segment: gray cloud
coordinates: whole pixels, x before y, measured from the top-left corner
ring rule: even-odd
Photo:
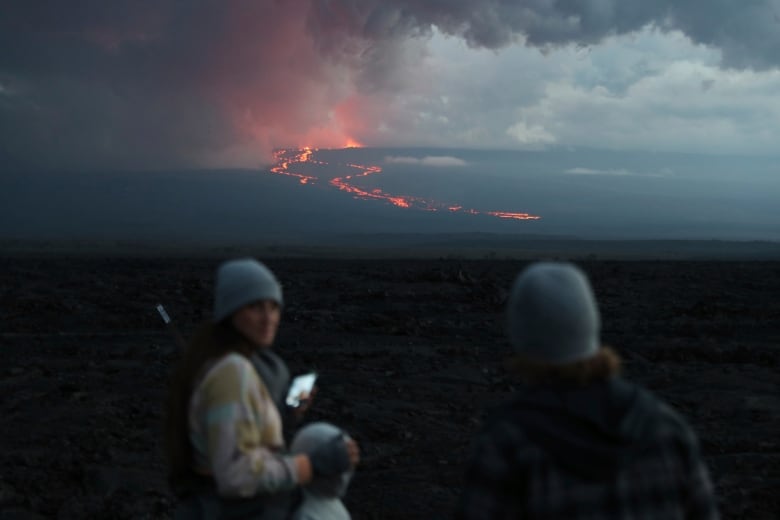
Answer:
[[[575,175],[606,175],[623,176],[634,175],[635,173],[626,169],[597,169],[581,167],[567,169],[564,173]]]
[[[52,167],[163,167],[181,164],[207,164],[239,157],[244,164],[260,164],[272,146],[316,143],[336,146],[372,126],[366,119],[383,115],[383,93],[402,91],[415,76],[409,73],[421,51],[419,45],[434,30],[462,38],[472,46],[496,49],[519,42],[544,49],[568,44],[593,45],[610,36],[629,33],[651,25],[663,31],[681,30],[694,42],[719,48],[726,67],[765,69],[780,65],[780,0],[731,1],[727,0],[288,0],[284,1],[216,0],[0,0],[0,134],[2,162]],[[531,139],[519,126],[513,134],[518,140]]]
[[[694,42],[720,48],[725,66],[741,68],[771,68],[780,65],[780,0],[755,0],[743,2],[728,0],[487,0],[378,0],[372,3],[361,0],[343,0],[338,4],[349,5],[354,11],[360,5],[369,12],[365,27],[367,34],[383,36],[414,35],[434,25],[445,33],[465,38],[472,46],[498,48],[521,40],[530,45],[541,47],[569,44],[588,45],[595,44],[612,35],[629,33],[651,25],[663,30],[681,30]]]
[[[564,174],[575,175],[611,176],[654,177],[668,177],[674,174],[673,170],[666,168],[657,171],[649,172],[638,172],[630,169],[622,168],[611,168],[605,169],[581,167],[575,167],[564,170]]]
[[[428,156],[421,158],[405,156],[385,156],[385,162],[390,163],[419,165],[433,167],[459,167],[466,166],[467,162],[459,158],[450,156]]]

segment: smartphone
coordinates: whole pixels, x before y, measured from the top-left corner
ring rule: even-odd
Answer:
[[[318,375],[314,372],[310,372],[296,377],[293,380],[286,398],[286,404],[292,407],[296,407],[300,406],[301,402],[299,398],[302,394],[310,394],[312,391]]]

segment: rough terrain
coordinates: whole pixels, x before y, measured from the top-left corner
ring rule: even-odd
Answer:
[[[169,518],[173,502],[166,489],[159,445],[162,403],[167,377],[178,352],[153,307],[162,301],[185,333],[209,314],[215,258],[24,257],[18,255],[0,258],[0,447],[0,518]],[[526,262],[517,260],[354,260],[277,258],[266,261],[283,283],[287,303],[276,348],[295,373],[314,367],[320,372],[319,391],[309,418],[328,420],[344,426],[361,444],[364,459],[345,500],[355,519],[448,518],[457,499],[468,441],[479,423],[481,409],[507,395],[513,384],[501,368],[509,347],[504,336],[503,307],[511,281]],[[775,518],[780,508],[780,387],[780,262],[591,261],[579,263],[592,277],[603,315],[603,339],[623,356],[627,375],[642,383],[682,412],[698,432],[725,518]]]

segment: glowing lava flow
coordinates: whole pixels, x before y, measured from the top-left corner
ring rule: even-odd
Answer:
[[[283,175],[297,178],[302,185],[317,180],[316,177],[293,172],[291,169],[295,164],[302,163],[315,163],[311,158],[313,151],[309,147],[302,149],[293,151],[289,150],[275,150],[273,156],[277,164],[269,170],[275,174]]]
[[[350,193],[359,198],[385,200],[398,207],[405,208],[410,208],[414,206],[426,210],[435,210],[423,198],[408,196],[395,196],[384,192],[378,188],[367,191],[356,186],[348,182],[355,177],[365,177],[369,175],[381,173],[382,169],[378,166],[366,166],[354,164],[347,164],[348,167],[357,169],[362,171],[356,174],[334,178],[328,182],[340,190]]]
[[[458,205],[448,205],[419,197],[404,195],[395,195],[387,193],[378,188],[368,190],[357,186],[353,180],[357,178],[379,174],[383,171],[380,166],[372,165],[346,164],[348,168],[358,170],[358,173],[333,178],[328,183],[339,190],[352,194],[355,198],[381,200],[388,202],[395,206],[402,208],[413,208],[428,211],[437,211],[444,210],[475,215],[482,214],[509,220],[538,220],[542,217],[527,213],[494,211],[481,211],[473,209],[468,209]],[[297,150],[283,149],[274,151],[275,166],[269,170],[273,173],[297,178],[301,184],[313,183],[319,179],[314,176],[292,171],[295,166],[302,163],[325,165],[326,162],[314,160],[312,156],[317,149],[307,148]]]

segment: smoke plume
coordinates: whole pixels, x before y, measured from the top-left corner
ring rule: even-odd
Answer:
[[[594,45],[608,36],[629,33],[651,25],[662,31],[681,30],[694,42],[720,49],[725,67],[764,69],[780,64],[780,0],[677,0],[228,0],[0,0],[0,160],[8,164],[79,168],[154,168],[198,164],[260,164],[275,146],[299,145],[342,146],[350,139],[370,138],[382,117],[392,118],[387,101],[413,81],[408,73],[434,30],[464,39],[470,46],[493,48],[522,44],[547,49],[564,45]]]

